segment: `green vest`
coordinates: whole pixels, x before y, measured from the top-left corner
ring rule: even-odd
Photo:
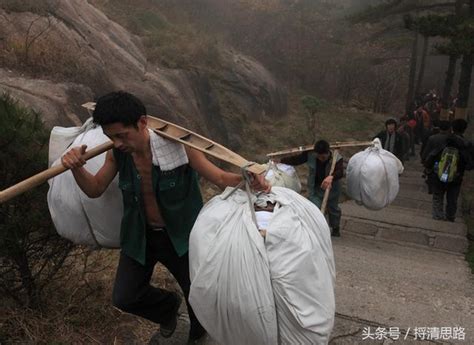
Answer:
[[[166,225],[166,230],[176,251],[180,257],[188,252],[189,235],[203,204],[196,172],[187,164],[186,164],[169,171],[163,171],[157,166],[152,167],[152,181],[158,205]],[[123,252],[140,263],[144,265],[146,258],[146,217],[140,185],[140,177],[130,154],[114,149],[113,151],[119,174],[119,187],[122,191],[124,211],[121,224],[120,240]]]

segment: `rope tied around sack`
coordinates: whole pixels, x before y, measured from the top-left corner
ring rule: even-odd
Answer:
[[[240,167],[243,180],[230,191],[227,195],[223,197],[224,200],[228,199],[231,195],[235,193],[235,191],[243,187],[246,183],[250,183],[251,180],[247,170],[247,168],[254,164],[257,164],[254,162],[247,162],[246,164]],[[268,167],[265,173],[265,175],[268,171]]]
[[[231,195],[235,193],[235,191],[241,188],[245,185],[245,189],[249,204],[251,212],[253,222],[257,227],[257,222],[255,212],[252,201],[251,194],[250,185],[252,178],[247,169],[249,167],[254,164],[257,164],[254,162],[249,162],[240,168],[241,170],[241,174],[243,178],[243,180],[236,186],[223,198],[224,200],[228,199]],[[268,173],[268,167],[267,169],[266,173],[267,171]]]

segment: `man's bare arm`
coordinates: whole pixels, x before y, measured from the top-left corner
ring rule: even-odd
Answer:
[[[71,170],[78,185],[87,196],[91,198],[96,198],[101,196],[114,178],[117,172],[116,163],[111,150],[107,152],[104,164],[98,172],[94,176],[83,167],[86,163],[83,156],[87,147],[88,146],[84,145],[83,146],[70,149],[61,159],[63,165]]]
[[[188,147],[186,147],[186,152],[188,156],[191,167],[206,179],[223,189],[228,186],[237,186],[242,180],[242,176],[238,174],[227,172],[221,169],[208,160],[202,152]],[[253,178],[252,187],[255,190],[262,190],[266,192],[270,192],[271,186],[265,179],[264,176],[251,174]]]

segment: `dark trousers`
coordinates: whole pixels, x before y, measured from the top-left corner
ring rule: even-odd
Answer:
[[[174,307],[176,304],[176,297],[169,291],[151,286],[150,281],[155,266],[157,262],[161,263],[170,271],[177,281],[183,291],[186,301],[191,324],[191,329],[190,333],[199,332],[202,328],[193,311],[188,302],[190,287],[189,267],[188,254],[179,257],[176,252],[166,232],[167,231],[154,231],[148,230],[147,238],[146,265],[142,265],[122,252],[121,252],[114,285],[113,294],[113,305],[126,312],[137,315],[156,323],[165,323],[171,320]]]
[[[410,156],[415,156],[415,137],[414,130],[411,128],[410,127],[408,134],[409,132],[410,140]]]
[[[457,200],[460,193],[461,183],[443,183],[437,180],[433,185],[433,219],[442,219],[446,218],[447,220],[454,221],[455,219],[457,208]],[[446,193],[446,210],[444,213],[444,196]]]
[[[340,182],[341,181],[337,180],[333,182],[332,187],[329,193],[327,204],[327,209],[329,216],[329,226],[333,229],[339,229],[340,225],[341,214],[342,214],[340,207],[338,205],[341,192],[341,187]],[[325,190],[319,187],[310,193],[309,200],[315,204],[320,210],[321,208],[323,199],[324,199]]]

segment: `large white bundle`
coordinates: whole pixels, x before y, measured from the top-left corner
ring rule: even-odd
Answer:
[[[374,140],[374,146],[366,149],[352,156],[348,164],[346,172],[347,186],[347,192],[349,196],[369,209],[378,210],[388,206],[397,196],[399,189],[399,176],[404,170],[403,166],[399,159],[390,152],[383,149],[378,138]]]
[[[294,167],[292,166],[280,163],[276,164],[271,161],[268,165],[268,171],[265,177],[271,184],[272,186],[285,187],[293,190],[299,193],[301,190],[301,183]]]
[[[329,228],[324,217],[316,206],[300,195],[286,188],[273,187],[271,194],[257,198],[253,196],[252,202],[274,202],[276,206],[268,224],[265,241],[260,235],[253,221],[248,199],[244,192],[239,190],[226,200],[222,199],[229,191],[229,189],[206,204],[196,222],[190,237],[190,259],[191,283],[190,302],[199,320],[217,342],[224,344],[327,344],[333,326],[335,309],[334,292],[335,269]]]
[[[221,196],[215,197],[205,205],[193,228],[190,238],[189,260],[192,285],[189,300],[199,320],[203,326],[218,343],[230,345],[245,344],[277,344],[277,329],[276,314],[267,259],[263,240],[252,221],[250,209],[242,192],[238,191],[234,196],[224,201]],[[241,202],[234,201],[239,197]]]
[[[118,183],[118,177],[115,178],[101,197],[92,200],[84,194],[76,183],[70,170],[49,180],[50,188],[48,194],[48,204],[52,219],[58,233],[62,236],[77,244],[82,244],[97,247],[118,248],[120,244],[120,224],[123,211],[122,198]],[[79,146],[84,144],[88,145],[88,150],[109,140],[103,133],[101,126],[82,133],[72,142],[71,147]],[[85,168],[94,175],[104,164],[106,154],[104,153],[87,161]],[[57,158],[52,165],[61,164],[60,158]]]

